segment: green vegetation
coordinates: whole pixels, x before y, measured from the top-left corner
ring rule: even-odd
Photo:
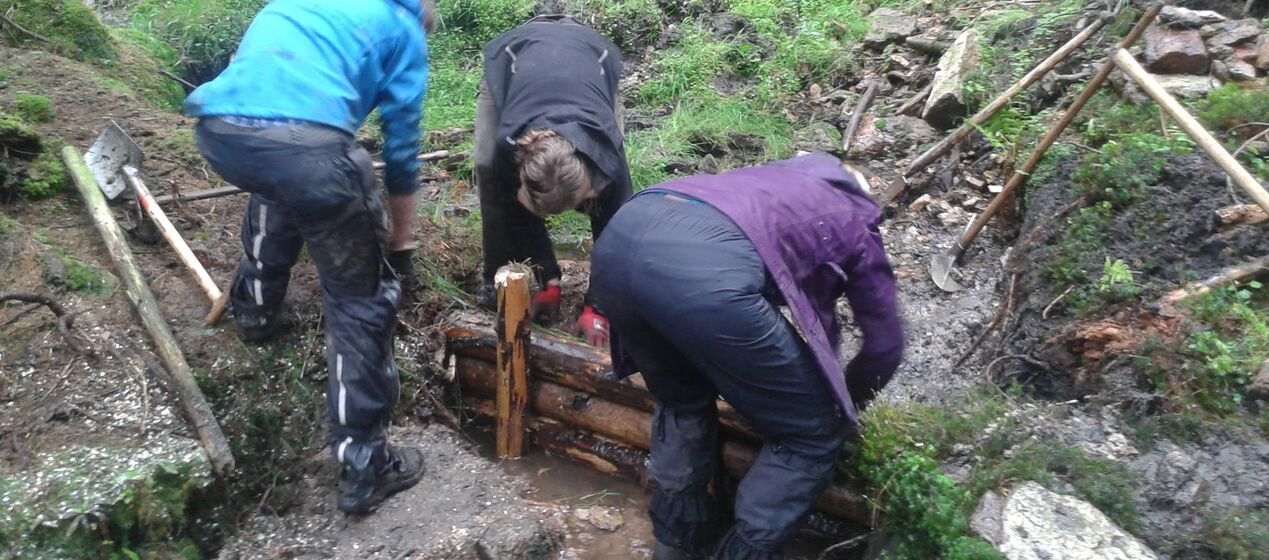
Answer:
[[[1178,135],[1169,139],[1150,133],[1129,133],[1116,136],[1101,147],[1101,151],[1084,155],[1073,177],[1077,189],[1076,194],[1091,203],[1108,202],[1116,208],[1122,208],[1140,201],[1146,186],[1157,184],[1164,166],[1171,157],[1189,154],[1192,150],[1192,142],[1186,137]]]
[[[45,280],[51,285],[59,287],[69,291],[92,297],[102,298],[110,296],[118,286],[118,280],[111,273],[101,271],[95,267],[83,261],[65,254],[58,248],[51,257],[55,262],[46,263],[44,270]]]
[[[210,79],[227,65],[229,58],[253,17],[265,4],[265,0],[142,0],[128,10],[132,26],[141,35],[131,35],[139,46],[151,56],[172,69],[178,62],[186,77],[196,83]]]
[[[1269,122],[1269,95],[1265,94],[1264,86],[1249,83],[1246,88],[1235,83],[1228,83],[1210,93],[1205,100],[1198,104],[1198,116],[1210,127],[1219,131],[1224,131],[1239,125],[1251,122]],[[1253,133],[1254,129],[1247,132]]]
[[[43,152],[32,162],[27,171],[27,176],[21,187],[21,194],[30,199],[38,199],[51,197],[67,189],[70,183],[63,162],[50,150]]]
[[[843,463],[848,475],[854,476],[873,489],[874,500],[884,513],[880,530],[896,538],[898,558],[998,558],[997,553],[981,541],[967,537],[967,520],[982,493],[1031,479],[1055,491],[1069,492],[1099,508],[1127,531],[1139,528],[1138,515],[1130,498],[1134,483],[1131,474],[1114,462],[1090,455],[1080,449],[1030,438],[1018,417],[1004,413],[1018,405],[1014,397],[989,386],[945,407],[910,404],[899,405],[877,404],[864,417],[863,441],[849,447],[854,456]],[[968,461],[970,469],[959,485],[942,473],[938,464],[955,456],[957,461]],[[972,457],[964,457],[965,450],[972,450]]]
[[[14,109],[15,113],[27,121],[34,123],[46,123],[52,121],[55,117],[55,112],[51,101],[46,97],[40,95],[26,94],[17,94]]]
[[[118,57],[109,33],[89,7],[79,0],[30,0],[22,2],[21,9],[13,12],[13,19],[25,28],[48,39],[55,51],[81,61],[97,63],[115,63]],[[39,41],[17,34],[6,34],[5,37],[15,37],[21,43],[39,46]]]
[[[1194,319],[1199,322],[1192,330],[1183,352],[1189,359],[1178,374],[1191,377],[1186,389],[1199,404],[1211,411],[1227,413],[1236,411],[1242,400],[1242,393],[1265,361],[1269,359],[1269,316],[1264,313],[1264,296],[1262,283],[1253,281],[1243,285],[1227,287],[1207,293],[1192,304]]]
[[[1248,512],[1228,513],[1210,518],[1200,541],[1217,557],[1233,560],[1269,560],[1269,514],[1257,512]]]

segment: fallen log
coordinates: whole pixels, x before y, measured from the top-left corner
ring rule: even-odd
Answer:
[[[867,87],[860,97],[848,124],[848,126],[843,136],[842,153],[846,155],[849,151],[864,115],[871,104],[879,88],[878,81],[872,81]]]
[[[215,472],[224,477],[234,469],[234,457],[217,421],[159,308],[158,302],[143,278],[121,230],[116,222],[94,177],[78,151],[74,147],[68,146],[62,150],[62,157],[116,268],[126,295],[154,342],[157,351],[172,381],[179,401],[187,419],[194,427]]]
[[[1247,280],[1269,272],[1269,257],[1263,257],[1255,260],[1226,268],[1211,276],[1202,280],[1172,291],[1159,300],[1156,305],[1166,310],[1173,308],[1182,301],[1195,297],[1234,283]]]
[[[647,462],[650,432],[640,446],[601,437],[550,419],[529,415],[526,420],[533,443],[546,451],[607,474],[618,475],[635,480],[646,486],[648,481]],[[815,509],[829,515],[858,523],[868,524],[871,520],[872,509],[867,499],[858,493],[844,486],[830,484],[816,501]],[[757,456],[757,449],[738,442],[724,439],[721,453],[725,470],[737,480],[742,479]],[[496,406],[488,398],[468,397],[463,400],[470,410],[491,419],[496,416]]]
[[[621,405],[649,412],[655,410],[655,401],[638,375],[621,381],[613,377],[610,359],[606,351],[535,330],[529,340],[528,359],[529,378],[535,380],[544,380]],[[496,361],[496,335],[491,327],[464,321],[463,326],[453,326],[446,330],[447,352],[453,356],[472,358],[492,363]],[[761,439],[729,404],[719,402],[719,418],[723,428],[751,441],[757,441]]]
[[[1269,222],[1269,214],[1259,206],[1254,204],[1239,204],[1220,208],[1215,211],[1216,216],[1222,229],[1226,229],[1242,225],[1257,225],[1265,222]]]

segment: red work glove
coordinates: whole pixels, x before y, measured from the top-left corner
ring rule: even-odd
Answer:
[[[543,323],[552,319],[558,314],[560,308],[562,295],[560,287],[554,283],[548,283],[545,289],[534,295],[531,304],[531,314],[535,322]]]
[[[573,331],[574,336],[584,337],[590,345],[600,347],[607,346],[609,341],[609,328],[608,321],[605,317],[590,306],[585,306],[577,321]]]

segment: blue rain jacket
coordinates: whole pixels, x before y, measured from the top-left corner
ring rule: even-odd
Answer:
[[[425,97],[428,74],[426,35],[421,26],[423,13],[418,0],[272,0],[259,12],[246,32],[229,67],[215,79],[197,88],[185,101],[185,112],[192,117],[232,116],[272,119],[291,119],[326,124],[354,134],[372,110],[379,108],[385,142],[382,156],[386,163],[385,182],[390,193],[398,196],[416,191],[422,103]]]

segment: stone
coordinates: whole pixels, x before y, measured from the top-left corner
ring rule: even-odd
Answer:
[[[842,145],[842,134],[831,124],[825,121],[817,121],[809,126],[796,130],[793,135],[793,147],[799,150],[811,152],[835,152],[840,150]]]
[[[889,8],[878,8],[869,15],[870,29],[864,40],[864,44],[869,48],[880,50],[890,43],[902,41],[908,37],[916,33],[917,21],[916,17],[907,15],[900,11]]]
[[[1221,24],[1218,33],[1209,38],[1207,41],[1210,45],[1218,45],[1233,46],[1256,39],[1260,34],[1260,30],[1256,19],[1244,19],[1242,20],[1228,21]]]
[[[1195,99],[1204,97],[1220,85],[1218,80],[1210,76],[1180,75],[1156,75],[1151,75],[1164,90],[1175,97],[1183,99]],[[1129,79],[1122,83],[1122,94],[1136,105],[1153,102],[1139,87],[1133,80]]]
[[[1257,54],[1254,65],[1257,69],[1269,71],[1269,34],[1261,38],[1259,42],[1259,46],[1257,50]]]
[[[977,65],[980,59],[980,49],[977,34],[972,28],[962,33],[940,59],[930,95],[922,113],[922,118],[934,126],[945,129],[951,127],[957,119],[965,117],[967,106],[963,91],[967,77]]]
[[[930,194],[927,193],[920,196],[909,205],[909,210],[913,212],[918,212],[926,208],[930,204],[933,199]]]
[[[1227,72],[1230,80],[1238,82],[1250,81],[1256,79],[1256,68],[1250,63],[1235,58],[1225,61],[1227,68]]]
[[[1163,8],[1159,15],[1159,20],[1173,27],[1196,29],[1208,24],[1218,24],[1226,21],[1226,17],[1214,11],[1206,10],[1193,10],[1176,6],[1168,5]]]
[[[598,506],[587,508],[582,508],[574,511],[574,516],[581,520],[586,521],[598,529],[609,532],[615,531],[624,525],[624,518],[620,510],[612,507]]]
[[[928,145],[938,141],[941,135],[921,118],[900,115],[883,117],[875,117],[871,115],[865,115],[858,130],[851,147],[851,155],[855,156],[880,158],[888,154],[914,152],[918,147]]]
[[[1007,560],[1155,560],[1160,558],[1143,543],[1117,526],[1094,506],[1076,498],[1051,492],[1035,482],[1027,481],[1014,487],[1006,498],[984,496],[971,519],[971,531],[995,546]]]
[[[1144,37],[1145,45],[1144,54],[1146,66],[1151,72],[1163,74],[1203,74],[1208,71],[1209,61],[1206,47],[1198,31],[1186,29],[1170,29],[1152,25],[1147,30]]]
[[[1269,361],[1266,361],[1260,368],[1257,374],[1249,385],[1247,391],[1248,396],[1254,399],[1261,400],[1269,400]]]

